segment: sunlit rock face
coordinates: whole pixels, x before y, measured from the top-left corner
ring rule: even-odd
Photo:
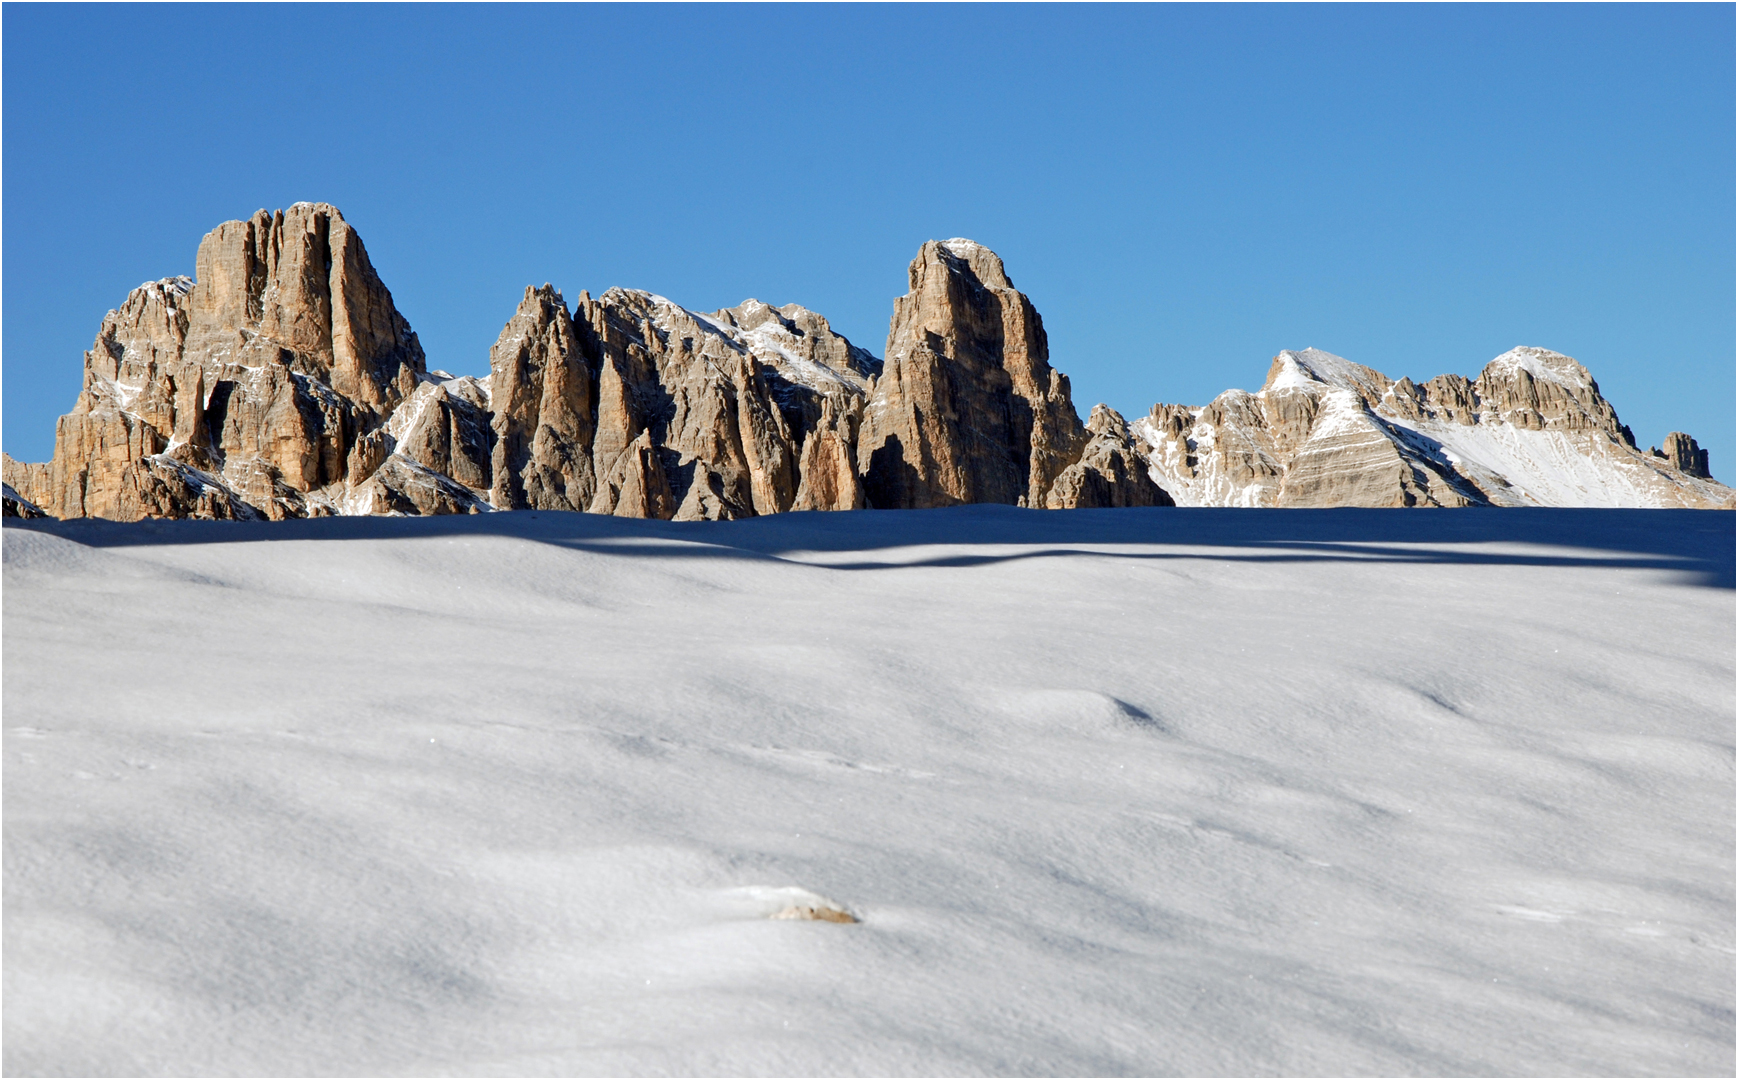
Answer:
[[[927,242],[908,268],[909,292],[895,302],[885,370],[868,402],[859,448],[859,466],[873,507],[919,508],[983,502],[1043,506],[1055,478],[1080,457],[1087,437],[1071,402],[1067,377],[1050,367],[1044,324],[1028,298],[1013,287],[997,254],[967,239]]]
[[[295,517],[354,510],[354,490],[368,478],[353,466],[377,467],[386,457],[356,452],[358,440],[379,428],[426,376],[423,350],[373,268],[360,238],[332,205],[300,202],[286,210],[225,223],[204,237],[196,253],[197,281],[182,276],[143,284],[105,318],[84,361],[84,385],[72,411],[57,424],[55,455],[44,467],[7,461],[7,476],[30,501],[58,517]]]
[[[1706,453],[1680,432],[1668,437],[1668,451],[1641,452],[1586,369],[1572,358],[1544,349],[1521,346],[1493,359],[1475,380],[1447,374],[1416,385],[1316,349],[1279,353],[1258,393],[1229,390],[1202,409],[1162,404],[1132,426],[1156,480],[1180,505],[1308,507],[1553,506],[1733,507],[1733,491],[1708,477]]]
[[[1065,468],[1050,488],[1045,504],[1049,509],[1106,508],[1174,505],[1170,496],[1151,479],[1147,462],[1134,444],[1128,425],[1122,415],[1105,405],[1094,407],[1087,424],[1088,439],[1078,461]]]
[[[1404,506],[1529,505],[1732,506],[1733,492],[1710,479],[1706,452],[1682,432],[1643,454],[1580,363],[1546,349],[1520,348],[1494,360],[1475,381],[1448,374],[1417,386],[1317,350],[1280,353],[1261,392],[1228,391],[1203,408],[1161,405],[1132,425],[1103,405],[1082,425],[1065,376],[1050,366],[1043,320],[992,250],[968,239],[926,242],[908,268],[908,292],[895,300],[885,363],[834,331],[825,317],[793,303],[778,308],[754,299],[705,314],[646,291],[618,288],[569,304],[552,286],[527,287],[489,354],[490,374],[482,379],[433,371],[353,228],[327,203],[304,203],[214,228],[195,253],[197,275],[144,283],[104,319],[84,362],[83,387],[46,464],[3,460],[9,511],[59,517],[277,519],[338,514],[424,515],[531,509],[685,520],[735,519],[801,510],[938,507],[980,502],[1055,509],[1172,505],[1277,506]]]

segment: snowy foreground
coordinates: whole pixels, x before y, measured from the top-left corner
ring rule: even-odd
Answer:
[[[685,525],[553,513],[279,523],[56,524],[4,530],[4,1066],[6,1073],[1734,1073],[1734,517],[1666,511],[1035,511],[975,509],[811,514]],[[795,903],[832,901],[863,920],[855,925],[767,918]]]

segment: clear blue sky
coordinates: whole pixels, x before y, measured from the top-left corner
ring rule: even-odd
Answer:
[[[1275,351],[1315,345],[1398,376],[1469,375],[1514,344],[1545,345],[1583,360],[1644,445],[1682,428],[1710,447],[1717,477],[1735,478],[1734,7],[1672,6],[480,6],[4,6],[4,448],[18,458],[45,460],[102,315],[142,281],[192,271],[198,239],[221,221],[308,199],[343,209],[438,368],[476,374],[526,284],[552,281],[569,295],[619,285],[651,289],[698,310],[758,299],[808,305],[879,356],[907,263],[924,239],[969,236],[996,249],[1045,318],[1055,364],[1071,376],[1081,413],[1100,400],[1137,415],[1156,401],[1202,404],[1227,387],[1258,388]]]

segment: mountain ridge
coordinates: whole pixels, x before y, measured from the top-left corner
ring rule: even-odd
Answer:
[[[1547,349],[1517,348],[1492,361],[1475,381],[1450,374],[1417,385],[1316,349],[1279,353],[1260,392],[1227,391],[1203,408],[1162,405],[1132,423],[1102,404],[1082,423],[1066,375],[1051,367],[1043,320],[992,249],[965,238],[926,242],[908,267],[908,294],[896,299],[883,359],[844,338],[816,311],[750,300],[711,312],[693,311],[651,292],[619,287],[569,303],[552,286],[528,287],[491,350],[487,378],[430,370],[416,336],[337,207],[305,202],[217,226],[198,245],[196,275],[144,283],[102,321],[73,410],[58,420],[54,457],[44,464],[3,458],[7,516],[256,518],[556,509],[637,517],[720,520],[812,509],[919,508],[985,502],[1054,509],[1165,505],[1336,506],[1596,505],[1733,507],[1733,491],[1709,478],[1706,451],[1679,431],[1645,454],[1580,363]]]

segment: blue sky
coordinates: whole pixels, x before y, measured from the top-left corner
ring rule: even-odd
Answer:
[[[4,448],[18,458],[45,460],[102,315],[142,281],[192,270],[198,238],[221,221],[307,199],[342,208],[438,368],[478,375],[526,283],[553,282],[569,295],[619,285],[650,289],[698,310],[758,299],[808,305],[879,356],[906,265],[924,239],[969,236],[996,249],[1045,319],[1055,364],[1071,376],[1080,412],[1103,400],[1133,416],[1157,401],[1202,404],[1227,387],[1258,388],[1275,351],[1315,345],[1398,376],[1472,373],[1511,345],[1545,345],[1583,360],[1644,446],[1679,428],[1710,447],[1715,475],[1734,480],[1734,9],[1730,6],[530,6],[40,6],[4,5]]]

